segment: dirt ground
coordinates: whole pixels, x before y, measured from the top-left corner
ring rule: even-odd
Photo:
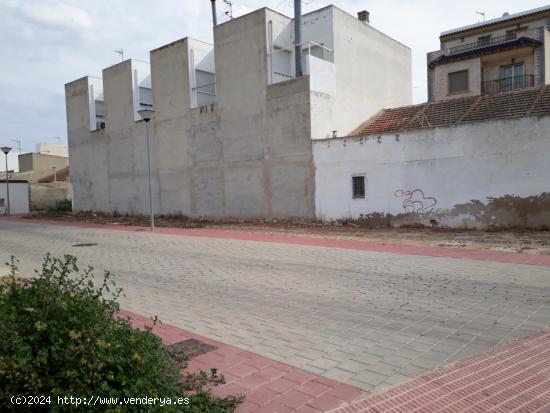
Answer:
[[[156,225],[160,227],[204,228],[244,231],[260,231],[274,233],[296,234],[317,237],[333,237],[341,239],[358,239],[391,244],[416,245],[427,245],[454,248],[485,249],[496,251],[504,251],[522,253],[540,253],[550,255],[550,231],[518,230],[487,230],[432,228],[367,228],[351,223],[325,224],[314,223],[310,224],[281,221],[193,221],[184,216],[160,216],[156,218]],[[27,219],[40,219],[59,220],[71,222],[149,226],[149,220],[148,216],[109,215],[89,213],[83,214],[60,213],[56,214],[49,213],[28,215]]]

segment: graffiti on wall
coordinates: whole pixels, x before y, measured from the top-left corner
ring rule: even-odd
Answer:
[[[402,206],[404,210],[410,213],[427,213],[432,212],[437,204],[436,198],[430,196],[426,196],[422,189],[417,188],[413,190],[398,190],[394,192],[395,197],[399,198],[403,198]]]

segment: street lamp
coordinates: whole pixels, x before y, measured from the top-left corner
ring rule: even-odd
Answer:
[[[10,215],[10,200],[9,185],[8,164],[8,154],[11,150],[13,148],[9,147],[1,147],[2,152],[4,152],[5,156],[5,161],[6,181],[7,202],[7,206],[6,213],[8,215]]]
[[[147,148],[148,175],[149,195],[150,219],[151,232],[154,232],[154,214],[152,192],[151,170],[150,151],[149,124],[150,121],[155,114],[155,111],[152,109],[142,109],[137,112],[145,122],[146,126]]]

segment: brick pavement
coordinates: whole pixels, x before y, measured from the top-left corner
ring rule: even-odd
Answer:
[[[399,412],[448,413],[467,412],[488,413],[521,412],[525,413],[550,412],[550,330],[548,329],[524,339],[487,351],[443,369],[425,375],[380,394],[368,396],[364,399],[333,410],[333,413],[395,413]]]
[[[333,248],[354,249],[401,254],[476,260],[542,266],[550,267],[550,255],[534,253],[520,254],[513,252],[479,250],[464,248],[453,248],[427,245],[421,246],[394,244],[385,242],[380,243],[364,240],[341,239],[337,237],[319,237],[303,235],[264,232],[225,230],[158,227],[155,233],[164,234],[227,239],[266,242],[318,246]],[[5,220],[15,222],[45,224],[86,228],[93,229],[108,229],[122,231],[141,232],[149,230],[145,227],[111,224],[76,223],[53,220],[29,220],[16,216],[8,218],[0,216],[0,220]]]
[[[182,328],[301,369],[366,390],[382,390],[503,343],[532,334],[544,328],[550,318],[550,270],[547,266],[416,255],[408,255],[386,252],[276,242],[272,243],[194,235],[152,234],[141,231],[118,231],[0,220],[0,260],[16,253],[22,261],[21,268],[26,271],[36,268],[45,252],[77,254],[82,264],[93,264],[98,269],[111,269],[126,292],[121,305],[140,314],[157,314],[164,321]],[[77,248],[71,245],[82,243],[98,243],[92,247]]]
[[[225,376],[225,384],[214,388],[213,393],[221,397],[232,395],[245,395],[245,400],[237,409],[237,413],[318,413],[342,406],[364,397],[366,393],[354,387],[312,374],[305,371],[242,349],[224,344],[170,325],[162,324],[153,327],[153,333],[162,338],[164,343],[168,345],[191,338],[216,347],[214,351],[208,352],[191,359],[186,370],[191,373],[202,371],[209,372],[212,367]],[[121,311],[118,315],[130,318],[134,327],[139,328],[152,325],[151,320],[129,311]]]

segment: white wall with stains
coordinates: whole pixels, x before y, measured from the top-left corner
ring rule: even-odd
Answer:
[[[532,117],[512,120],[501,120],[450,127],[425,129],[361,138],[343,138],[314,141],[313,148],[316,177],[316,215],[320,219],[362,218],[377,219],[390,225],[418,223],[457,227],[510,226],[536,226],[550,225],[550,161],[550,117],[539,118]],[[352,198],[352,176],[365,175],[366,198]]]

